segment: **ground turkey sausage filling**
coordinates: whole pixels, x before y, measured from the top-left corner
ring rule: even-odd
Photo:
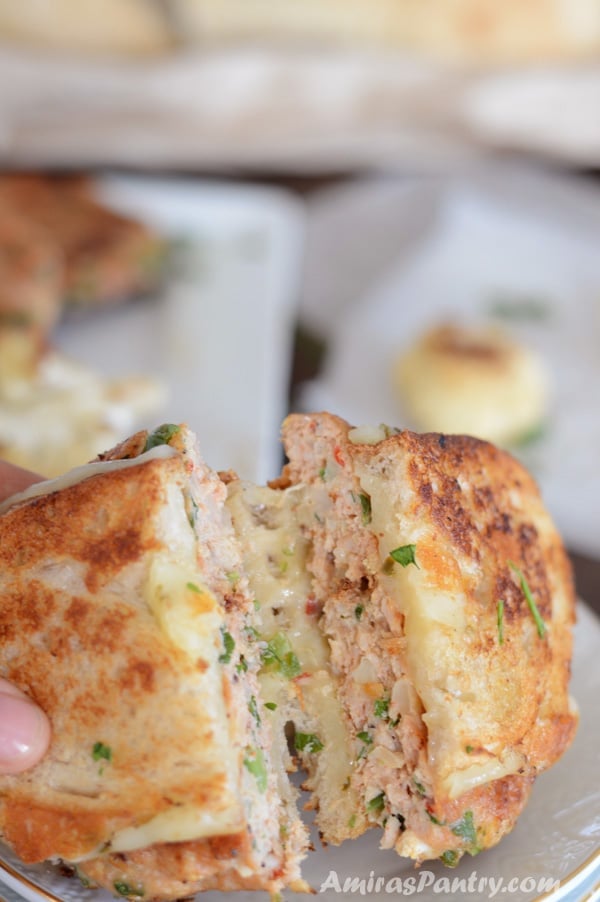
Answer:
[[[284,736],[286,722],[295,724],[295,755],[309,774],[305,786],[311,793],[310,807],[317,809],[316,820],[324,841],[336,844],[379,824],[384,830],[382,845],[416,857],[454,857],[457,839],[428,806],[431,784],[426,752],[427,735],[421,702],[407,677],[403,660],[404,620],[382,579],[379,545],[372,531],[371,501],[334,446],[320,456],[314,445],[303,452],[296,437],[295,454],[305,465],[293,470],[293,483],[282,480],[272,488],[260,488],[235,481],[230,484],[228,504],[245,556],[244,561],[255,598],[257,639],[262,645],[261,695],[273,724],[273,735],[280,736],[281,794],[290,794],[285,773],[293,768]]]

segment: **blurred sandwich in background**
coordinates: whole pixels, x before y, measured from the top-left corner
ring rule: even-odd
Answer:
[[[18,0],[0,0],[0,37],[5,42],[63,51],[75,51],[82,54],[128,54],[142,56],[165,51],[173,43],[164,21],[159,4],[142,0]]]
[[[424,0],[305,0],[299,3],[283,3],[278,0],[171,0],[170,6],[179,20],[182,34],[201,42],[267,39],[280,43],[290,40],[315,42],[330,45],[372,45],[415,52],[459,63],[507,63],[588,56],[600,51],[600,4],[595,0]]]
[[[306,44],[324,47],[369,47],[399,49],[459,63],[508,63],[589,57],[600,52],[600,4],[595,0],[395,0],[304,0],[294,3],[277,0],[19,0],[0,0],[0,40],[85,54],[142,55],[162,53],[182,44],[210,48],[224,44],[268,43],[280,46]]]
[[[78,175],[53,176],[14,173],[0,175],[0,457],[48,476],[85,462],[134,428],[138,418],[155,410],[164,400],[165,390],[154,378],[143,376],[108,380],[84,364],[70,360],[52,347],[55,328],[67,307],[105,307],[153,291],[160,284],[166,241],[143,223],[117,213],[95,198],[93,180]]]

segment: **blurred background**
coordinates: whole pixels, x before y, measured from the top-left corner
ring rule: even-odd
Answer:
[[[50,476],[89,459],[138,427],[173,419],[189,421],[210,464],[260,481],[276,476],[281,460],[277,431],[289,409],[328,409],[356,422],[479,434],[513,451],[533,472],[575,559],[580,593],[594,604],[600,594],[596,561],[600,559],[600,412],[600,0],[19,0],[0,0],[0,456]]]

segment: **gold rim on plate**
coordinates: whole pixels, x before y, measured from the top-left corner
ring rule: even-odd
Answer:
[[[43,897],[51,902],[63,902],[63,900],[41,887],[22,874],[0,858],[0,870],[4,871],[23,885],[42,895]],[[4,902],[5,901],[0,898],[0,902]]]

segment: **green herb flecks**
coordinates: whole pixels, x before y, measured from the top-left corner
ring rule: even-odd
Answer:
[[[348,828],[353,830],[356,824],[356,814],[352,814],[348,820]]]
[[[258,725],[262,724],[260,716],[258,709],[256,697],[252,694],[248,703],[248,708],[249,712],[254,718]]]
[[[551,308],[544,300],[533,297],[521,296],[515,296],[513,297],[499,297],[489,306],[489,313],[493,316],[500,319],[518,321],[534,321],[538,322],[548,318],[551,312]]]
[[[129,884],[122,881],[115,881],[113,885],[114,889],[120,896],[134,898],[139,898],[145,896],[145,890],[139,884],[137,887],[133,887]]]
[[[371,799],[367,804],[367,811],[376,814],[380,814],[384,810],[385,804],[385,796],[384,792],[380,792],[380,793]]]
[[[544,638],[546,631],[546,627],[535,602],[528,584],[521,569],[510,560],[508,563],[510,567],[516,574],[519,579],[521,589],[525,596],[529,608],[531,612],[536,625],[539,638]]]
[[[202,594],[201,590],[195,583],[191,582],[187,582],[186,587],[191,591],[198,594]]]
[[[292,649],[288,639],[283,633],[278,633],[267,642],[266,647],[262,649],[261,656],[263,666],[278,670],[288,679],[292,679],[301,673],[301,666],[299,661]]]
[[[268,782],[267,773],[264,755],[261,749],[253,748],[247,750],[247,754],[244,760],[244,765],[247,769],[256,779],[257,785],[260,792],[265,792],[267,787]]]
[[[269,710],[274,711],[278,708],[277,703],[273,702],[265,702],[263,706]]]
[[[374,703],[374,713],[376,717],[383,718],[389,718],[389,712],[390,698],[381,697],[383,698],[376,699]]]
[[[456,867],[460,859],[459,853],[454,850],[447,850],[440,856],[440,860],[448,867]]]
[[[112,761],[112,749],[103,742],[99,741],[94,744],[92,751],[92,756],[94,761],[99,761],[104,760],[108,762]]]
[[[190,524],[192,528],[195,528],[199,510],[198,506],[196,502],[192,496],[188,496],[189,507],[188,514],[188,519]]]
[[[221,654],[218,659],[220,663],[229,663],[233,652],[235,648],[235,641],[229,632],[222,628],[221,629],[224,650]]]
[[[316,753],[322,750],[324,746],[321,740],[315,734],[311,733],[296,732],[295,737],[295,748],[299,751],[305,751],[311,753]]]
[[[363,744],[357,756],[357,760],[360,760],[364,757],[366,757],[370,750],[370,746],[373,745],[373,739],[371,735],[366,731],[362,731],[357,733],[356,738],[362,742]]]
[[[471,754],[474,750],[474,747],[471,745],[466,745],[465,747],[465,751],[467,754]]]
[[[498,641],[501,646],[504,641],[504,602],[501,598],[497,604],[497,619]]]
[[[361,621],[360,620],[364,611],[364,607],[361,603],[355,607],[354,612],[355,617],[357,621]]]
[[[416,559],[416,544],[408,544],[406,545],[400,546],[390,551],[389,555],[392,560],[404,567],[406,567],[412,564],[420,569]]]
[[[480,850],[477,844],[477,833],[473,818],[473,811],[467,810],[461,819],[450,826],[451,832],[465,841],[468,847],[468,850],[471,855],[476,855]]]
[[[353,500],[358,501],[361,509],[361,523],[365,526],[371,523],[372,517],[371,499],[369,495],[363,492],[362,492],[357,495],[353,492],[351,492]]]
[[[413,783],[419,795],[423,797],[427,796],[427,791],[424,785],[415,779],[413,777]]]
[[[445,823],[439,820],[433,813],[426,809],[426,813],[428,817],[431,822],[438,826],[445,826]]]
[[[229,571],[226,575],[229,582],[233,587],[239,582],[240,578],[240,574],[236,571]]]
[[[246,673],[248,670],[248,665],[244,655],[241,655],[238,663],[235,668],[237,673]]]
[[[169,444],[170,440],[180,431],[180,426],[173,424],[163,424],[147,436],[143,452],[146,452],[157,446]]]

